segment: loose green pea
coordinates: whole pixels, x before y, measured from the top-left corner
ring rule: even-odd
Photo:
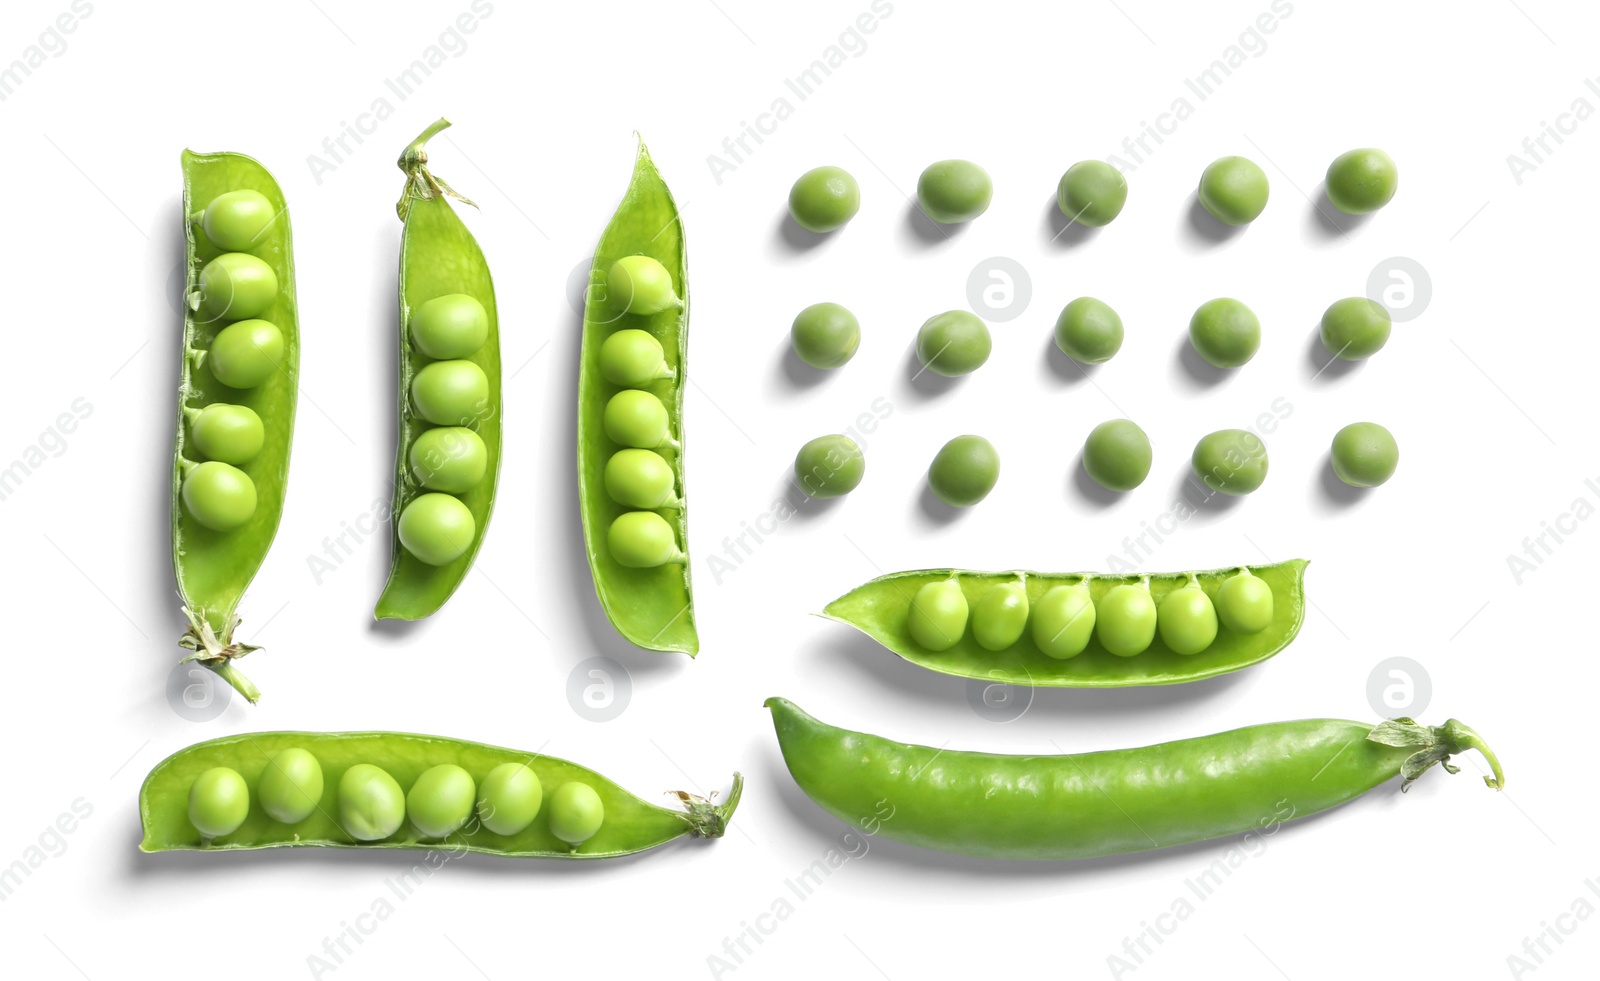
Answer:
[[[1193,472],[1207,487],[1216,492],[1232,496],[1245,495],[1259,489],[1268,473],[1268,458],[1265,445],[1255,434],[1245,430],[1227,429],[1208,434],[1197,443],[1191,461]]]
[[[609,438],[622,446],[648,449],[677,445],[669,436],[670,421],[667,409],[660,399],[652,393],[636,389],[624,389],[610,398],[603,411],[603,426]]]
[[[469,508],[458,499],[444,493],[424,493],[413,499],[402,510],[398,523],[398,536],[403,547],[420,561],[431,566],[443,566],[458,559],[470,549],[476,534],[476,522]]]
[[[858,487],[864,478],[865,466],[864,455],[857,444],[848,437],[836,434],[817,437],[805,443],[797,454],[794,466],[796,478],[807,495],[813,498],[829,499],[846,495]]]
[[[1147,478],[1152,462],[1152,450],[1148,437],[1141,428],[1129,420],[1119,419],[1101,423],[1091,431],[1085,442],[1083,452],[1083,466],[1088,475],[1102,486],[1114,491],[1128,491],[1137,487]]]
[[[270,265],[261,259],[245,252],[228,252],[215,257],[203,266],[198,277],[200,296],[199,312],[209,320],[244,320],[259,317],[271,307],[277,298],[279,286],[276,274]]]
[[[1368,358],[1384,347],[1391,333],[1391,318],[1385,306],[1365,297],[1349,297],[1337,301],[1328,307],[1321,320],[1320,334],[1323,345],[1331,353],[1344,360],[1350,361]]]
[[[249,792],[245,779],[236,771],[227,767],[215,767],[202,772],[191,787],[188,805],[189,820],[206,840],[231,834],[243,824],[249,813]]]
[[[587,784],[579,782],[570,782],[561,785],[552,793],[550,801],[549,820],[551,832],[558,838],[565,841],[575,849],[599,831],[603,823],[605,814],[603,802],[597,792]]]
[[[362,763],[351,766],[341,777],[337,789],[339,820],[346,832],[359,841],[377,841],[388,837],[398,831],[405,819],[406,797],[400,786],[388,772],[375,765]]]
[[[1127,198],[1127,182],[1122,172],[1108,163],[1098,160],[1085,160],[1074,164],[1064,173],[1058,184],[1057,203],[1062,213],[1080,225],[1095,227],[1107,225],[1120,214]]]
[[[1146,650],[1154,640],[1158,618],[1157,609],[1147,584],[1119,584],[1104,595],[1096,609],[1096,635],[1102,645],[1112,654],[1123,657],[1134,656]]]
[[[1034,606],[1031,616],[1031,634],[1035,643],[1044,654],[1057,659],[1068,659],[1082,653],[1092,637],[1096,621],[1096,612],[1090,591],[1085,583],[1052,587]]]
[[[655,381],[672,378],[674,372],[665,362],[665,352],[659,340],[645,330],[630,328],[617,331],[606,338],[601,347],[598,360],[603,378],[615,385],[630,388],[637,388]]]
[[[209,460],[240,466],[252,459],[262,450],[265,435],[263,423],[258,415],[247,406],[213,403],[200,410],[191,423],[191,438],[197,451]]]
[[[1218,627],[1217,613],[1212,600],[1192,577],[1186,585],[1167,594],[1158,607],[1157,620],[1161,638],[1168,648],[1181,655],[1195,655],[1207,649],[1215,639]]]
[[[1351,214],[1364,214],[1380,209],[1392,199],[1398,187],[1398,172],[1394,162],[1384,151],[1374,148],[1350,150],[1340,155],[1330,164],[1326,176],[1326,191],[1330,201],[1342,211]]]
[[[673,470],[660,455],[649,449],[630,448],[618,451],[606,462],[603,477],[608,493],[618,503],[631,508],[650,509],[678,506],[678,500],[674,492],[676,480]]]
[[[486,374],[476,363],[465,360],[447,360],[429,363],[414,375],[411,384],[412,402],[418,414],[428,422],[444,426],[460,426],[473,423],[489,408],[489,384]]]
[[[515,835],[527,828],[538,814],[542,803],[542,784],[537,774],[525,764],[509,762],[494,767],[479,785],[477,810],[482,825],[491,832],[500,835]]]
[[[284,337],[277,326],[265,320],[253,319],[234,323],[220,331],[211,343],[205,362],[217,379],[230,388],[249,389],[258,386],[281,370],[285,349]]]
[[[963,310],[952,310],[934,316],[926,321],[919,330],[917,342],[917,354],[921,363],[936,374],[952,377],[970,373],[985,363],[991,353],[992,343],[990,333],[983,321],[971,312]]]
[[[672,562],[681,562],[685,558],[678,546],[672,526],[663,518],[652,511],[630,511],[617,516],[608,530],[608,547],[614,559],[621,565],[631,568],[653,568]]]
[[[1217,613],[1224,626],[1237,633],[1248,635],[1258,633],[1271,624],[1274,616],[1274,598],[1270,585],[1246,569],[1241,569],[1238,574],[1225,580],[1219,590],[1216,602]]]
[[[860,329],[858,320],[848,309],[836,303],[822,302],[805,307],[794,319],[791,330],[791,343],[798,357],[808,365],[821,369],[837,368],[848,362],[856,354],[860,341]]]
[[[1199,184],[1198,197],[1203,207],[1220,222],[1233,227],[1254,221],[1262,213],[1268,202],[1269,188],[1267,176],[1259,166],[1247,158],[1236,156],[1225,156],[1211,163],[1203,172]]]
[[[196,521],[212,531],[227,532],[242,526],[251,518],[257,506],[257,494],[250,476],[230,464],[214,461],[196,464],[183,478],[182,492],[183,503]]]
[[[1261,332],[1259,319],[1244,303],[1232,298],[1217,298],[1202,304],[1192,316],[1189,327],[1190,340],[1196,351],[1208,362],[1217,368],[1237,368],[1251,360],[1259,349]]]
[[[219,249],[227,253],[249,252],[264,241],[267,232],[276,219],[278,213],[269,200],[258,191],[246,189],[226,192],[212,199],[205,209],[202,222],[206,237]]]
[[[807,230],[820,233],[830,232],[842,227],[857,214],[860,204],[859,186],[853,176],[841,168],[830,166],[821,166],[805,172],[792,186],[789,196],[789,211],[796,223]]]
[[[408,455],[411,472],[421,486],[430,490],[460,494],[472,489],[483,479],[488,464],[488,451],[480,436],[470,428],[456,426],[443,426],[422,432],[414,441]]]
[[[944,503],[953,507],[970,507],[982,501],[996,485],[1000,471],[1000,462],[997,450],[984,438],[973,435],[963,435],[955,438],[946,443],[936,455],[928,471],[929,485],[935,496]]]
[[[1397,444],[1391,433],[1381,425],[1369,422],[1358,422],[1346,426],[1339,430],[1332,442],[1331,459],[1336,475],[1344,482],[1352,486],[1366,488],[1380,486],[1392,477],[1397,467],[1399,454]]]
[[[446,837],[463,827],[473,814],[477,789],[470,774],[460,766],[453,764],[440,764],[427,769],[416,780],[406,798],[405,805],[408,816],[423,838],[437,839]]]
[[[412,311],[410,321],[411,342],[425,355],[436,360],[449,360],[467,358],[481,348],[488,340],[489,318],[486,308],[474,296],[456,293],[438,296],[425,302]]]
[[[1119,351],[1124,339],[1124,328],[1120,317],[1109,305],[1092,297],[1079,297],[1069,302],[1058,317],[1055,327],[1055,341],[1059,349],[1073,359],[1086,364],[1097,364],[1107,362]]]
[[[296,824],[306,819],[317,809],[324,790],[324,775],[319,762],[313,754],[302,748],[287,748],[279,751],[270,759],[258,783],[257,795],[263,810],[274,820],[286,824]]]
[[[992,195],[992,182],[986,171],[974,163],[965,160],[951,159],[936,162],[928,166],[918,178],[917,195],[920,207],[929,218],[942,225],[969,221],[983,214],[988,208]]]
[[[920,646],[935,652],[942,652],[956,645],[964,634],[968,618],[968,604],[959,584],[952,579],[923,585],[913,597],[910,605],[907,626],[912,637]]]
[[[1008,649],[1019,640],[1027,628],[1029,613],[1029,603],[1026,591],[1020,582],[993,584],[982,596],[972,611],[973,638],[986,650],[997,651]]]
[[[670,272],[655,258],[644,255],[623,256],[611,265],[607,275],[608,295],[613,303],[628,313],[642,315],[653,315],[667,309],[681,306],[681,301],[674,290]]]

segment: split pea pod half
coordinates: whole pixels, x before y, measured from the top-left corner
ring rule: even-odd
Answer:
[[[174,572],[190,628],[180,641],[191,659],[215,671],[253,704],[261,694],[234,662],[258,648],[235,640],[238,605],[269,551],[282,515],[298,389],[299,335],[290,223],[284,196],[274,178],[255,159],[236,153],[199,153],[183,151],[186,269],[182,362],[170,509]]]
[[[1476,732],[1453,719],[1433,728],[1400,718],[1375,725],[1329,718],[1267,724],[1132,749],[1065,755],[999,755],[901,743],[824,724],[782,697],[767,699],[786,766],[807,796],[834,816],[855,826],[871,817],[879,835],[926,848],[996,859],[1082,859],[1175,846],[1235,834],[1275,834],[1283,823],[1343,804],[1400,775],[1403,789],[1436,763],[1455,774],[1449,757],[1472,749],[1482,753],[1493,771],[1486,785],[1499,790],[1505,781],[1497,759]]]
[[[620,635],[641,648],[697,654],[699,648],[688,563],[682,427],[688,327],[688,288],[685,238],[677,206],[641,139],[631,183],[595,250],[586,296],[579,370],[577,441],[579,498],[589,563],[600,604]]]
[[[377,619],[416,620],[433,614],[450,598],[470,569],[487,530],[494,501],[502,449],[501,355],[494,287],[485,256],[447,198],[472,204],[429,171],[424,147],[430,138],[451,124],[441,118],[409,145],[397,162],[407,181],[397,209],[404,224],[399,271],[399,414],[390,575],[374,610]]]

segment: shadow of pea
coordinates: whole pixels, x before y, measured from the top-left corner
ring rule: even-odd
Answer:
[[[1105,510],[1122,500],[1126,492],[1119,492],[1108,488],[1095,481],[1088,473],[1084,465],[1084,452],[1080,449],[1072,462],[1069,478],[1069,483],[1080,501],[1100,510]]]
[[[1069,250],[1088,244],[1098,237],[1102,229],[1078,223],[1062,212],[1054,193],[1047,200],[1044,226],[1048,237],[1047,244],[1059,250]]]
[[[1201,481],[1194,473],[1192,463],[1186,459],[1180,472],[1177,493],[1199,513],[1224,514],[1237,507],[1244,498],[1240,495],[1230,495],[1215,491]]]
[[[1185,224],[1188,240],[1210,246],[1223,244],[1240,236],[1250,224],[1228,225],[1219,220],[1208,211],[1201,202],[1196,191],[1190,195]]]
[[[837,369],[821,369],[805,363],[795,351],[786,332],[778,357],[778,380],[783,387],[792,392],[807,390],[816,387],[831,377]]]
[[[1364,501],[1370,489],[1356,487],[1346,483],[1338,477],[1332,462],[1331,449],[1323,454],[1318,477],[1320,495],[1323,501],[1337,510],[1347,510]]]
[[[786,205],[780,212],[775,228],[774,240],[781,251],[794,255],[803,255],[810,252],[829,240],[834,233],[814,232],[799,225],[790,213]]]
[[[907,352],[904,372],[908,390],[914,397],[925,400],[936,398],[960,387],[966,379],[967,375],[953,376],[941,375],[924,366],[918,355],[916,344],[914,341]]]
[[[1311,373],[1311,380],[1327,379],[1331,381],[1349,376],[1360,370],[1367,359],[1346,360],[1329,351],[1322,341],[1320,322],[1312,329],[1306,351],[1306,360]]]
[[[1077,386],[1089,383],[1102,366],[1093,364],[1084,364],[1077,361],[1062,351],[1056,344],[1053,329],[1045,338],[1043,350],[1043,362],[1050,374],[1061,382],[1069,386]]]
[[[943,225],[929,218],[914,198],[908,199],[906,208],[903,214],[903,226],[908,235],[908,241],[925,248],[935,246],[950,241],[963,233],[972,222],[965,222]]]
[[[928,523],[942,527],[951,525],[962,519],[972,508],[960,508],[949,505],[939,499],[928,482],[925,472],[921,480],[917,506]]]
[[[1206,389],[1215,388],[1228,380],[1236,369],[1226,369],[1218,367],[1205,360],[1195,348],[1190,339],[1186,326],[1180,337],[1177,353],[1177,359],[1185,375],[1197,388]]]
[[[1312,194],[1308,217],[1312,227],[1323,239],[1340,239],[1365,226],[1371,219],[1374,212],[1356,215],[1343,212],[1332,203],[1327,194],[1325,182],[1320,182]]]

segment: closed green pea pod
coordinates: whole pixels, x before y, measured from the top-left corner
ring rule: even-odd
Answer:
[[[1028,624],[1029,606],[1027,592],[1021,583],[1002,583],[990,587],[972,609],[972,629],[974,638],[979,645],[990,651],[999,651],[1010,647],[1020,639]]]
[[[936,652],[948,650],[957,644],[965,633],[969,612],[969,606],[959,584],[953,580],[931,583],[921,587],[912,598],[907,621],[907,627],[913,639],[924,648]]]
[[[325,787],[322,768],[315,755],[302,748],[290,747],[279,751],[271,757],[257,784],[257,795],[263,809],[273,820],[286,824],[296,824],[308,818],[317,808]]]

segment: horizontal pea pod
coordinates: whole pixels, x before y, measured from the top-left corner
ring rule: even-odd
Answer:
[[[899,656],[922,667],[946,674],[1004,684],[1041,687],[1127,687],[1185,683],[1236,671],[1272,657],[1295,638],[1304,620],[1304,560],[1296,559],[1274,564],[1192,572],[1139,575],[1084,573],[988,572],[948,569],[905,571],[878,577],[829,603],[821,615],[857,628]],[[1064,659],[1045,655],[1027,629],[1012,645],[996,652],[983,647],[969,624],[948,649],[935,651],[917,642],[910,625],[911,602],[924,585],[948,581],[956,582],[969,610],[975,611],[992,586],[1019,582],[1034,610],[1052,588],[1086,583],[1096,606],[1117,586],[1147,584],[1156,607],[1174,590],[1196,584],[1214,601],[1224,582],[1246,569],[1272,590],[1272,616],[1262,629],[1247,634],[1220,624],[1213,641],[1198,653],[1185,655],[1174,651],[1157,631],[1144,650],[1131,656],[1118,656],[1107,650],[1098,634],[1089,638],[1081,653]]]
[[[877,835],[940,851],[1000,859],[1082,859],[1168,847],[1246,832],[1272,834],[1286,821],[1320,812],[1356,798],[1396,776],[1403,776],[1402,790],[1436,762],[1454,774],[1450,756],[1475,748],[1494,770],[1486,784],[1499,790],[1505,782],[1497,760],[1475,731],[1454,720],[1432,728],[1401,718],[1376,725],[1346,720],[1318,719],[1273,723],[1132,749],[1054,756],[999,755],[908,744],[824,724],[784,698],[767,699],[785,762],[801,790],[824,810],[855,827],[870,821]]]
[[[152,852],[179,850],[242,850],[281,847],[318,847],[456,850],[519,858],[599,859],[639,853],[683,837],[720,837],[739,802],[743,780],[736,772],[728,799],[718,804],[679,790],[671,793],[686,807],[680,810],[649,804],[593,770],[559,758],[446,737],[393,732],[288,732],[245,733],[198,743],[174,753],[151,770],[140,791],[141,851]],[[339,786],[344,773],[361,765],[382,768],[402,790],[411,790],[425,772],[445,764],[461,767],[481,787],[490,770],[507,763],[526,765],[540,780],[546,802],[531,823],[513,835],[492,832],[476,819],[443,837],[423,835],[409,819],[378,840],[359,842],[340,822]],[[264,810],[256,791],[274,756],[293,748],[309,752],[321,767],[321,792],[307,817],[291,825],[276,820]],[[206,841],[190,820],[189,799],[197,780],[219,767],[235,771],[249,789],[248,811],[235,829]],[[604,819],[598,830],[574,847],[550,830],[551,799],[563,784],[586,783],[603,805]]]

